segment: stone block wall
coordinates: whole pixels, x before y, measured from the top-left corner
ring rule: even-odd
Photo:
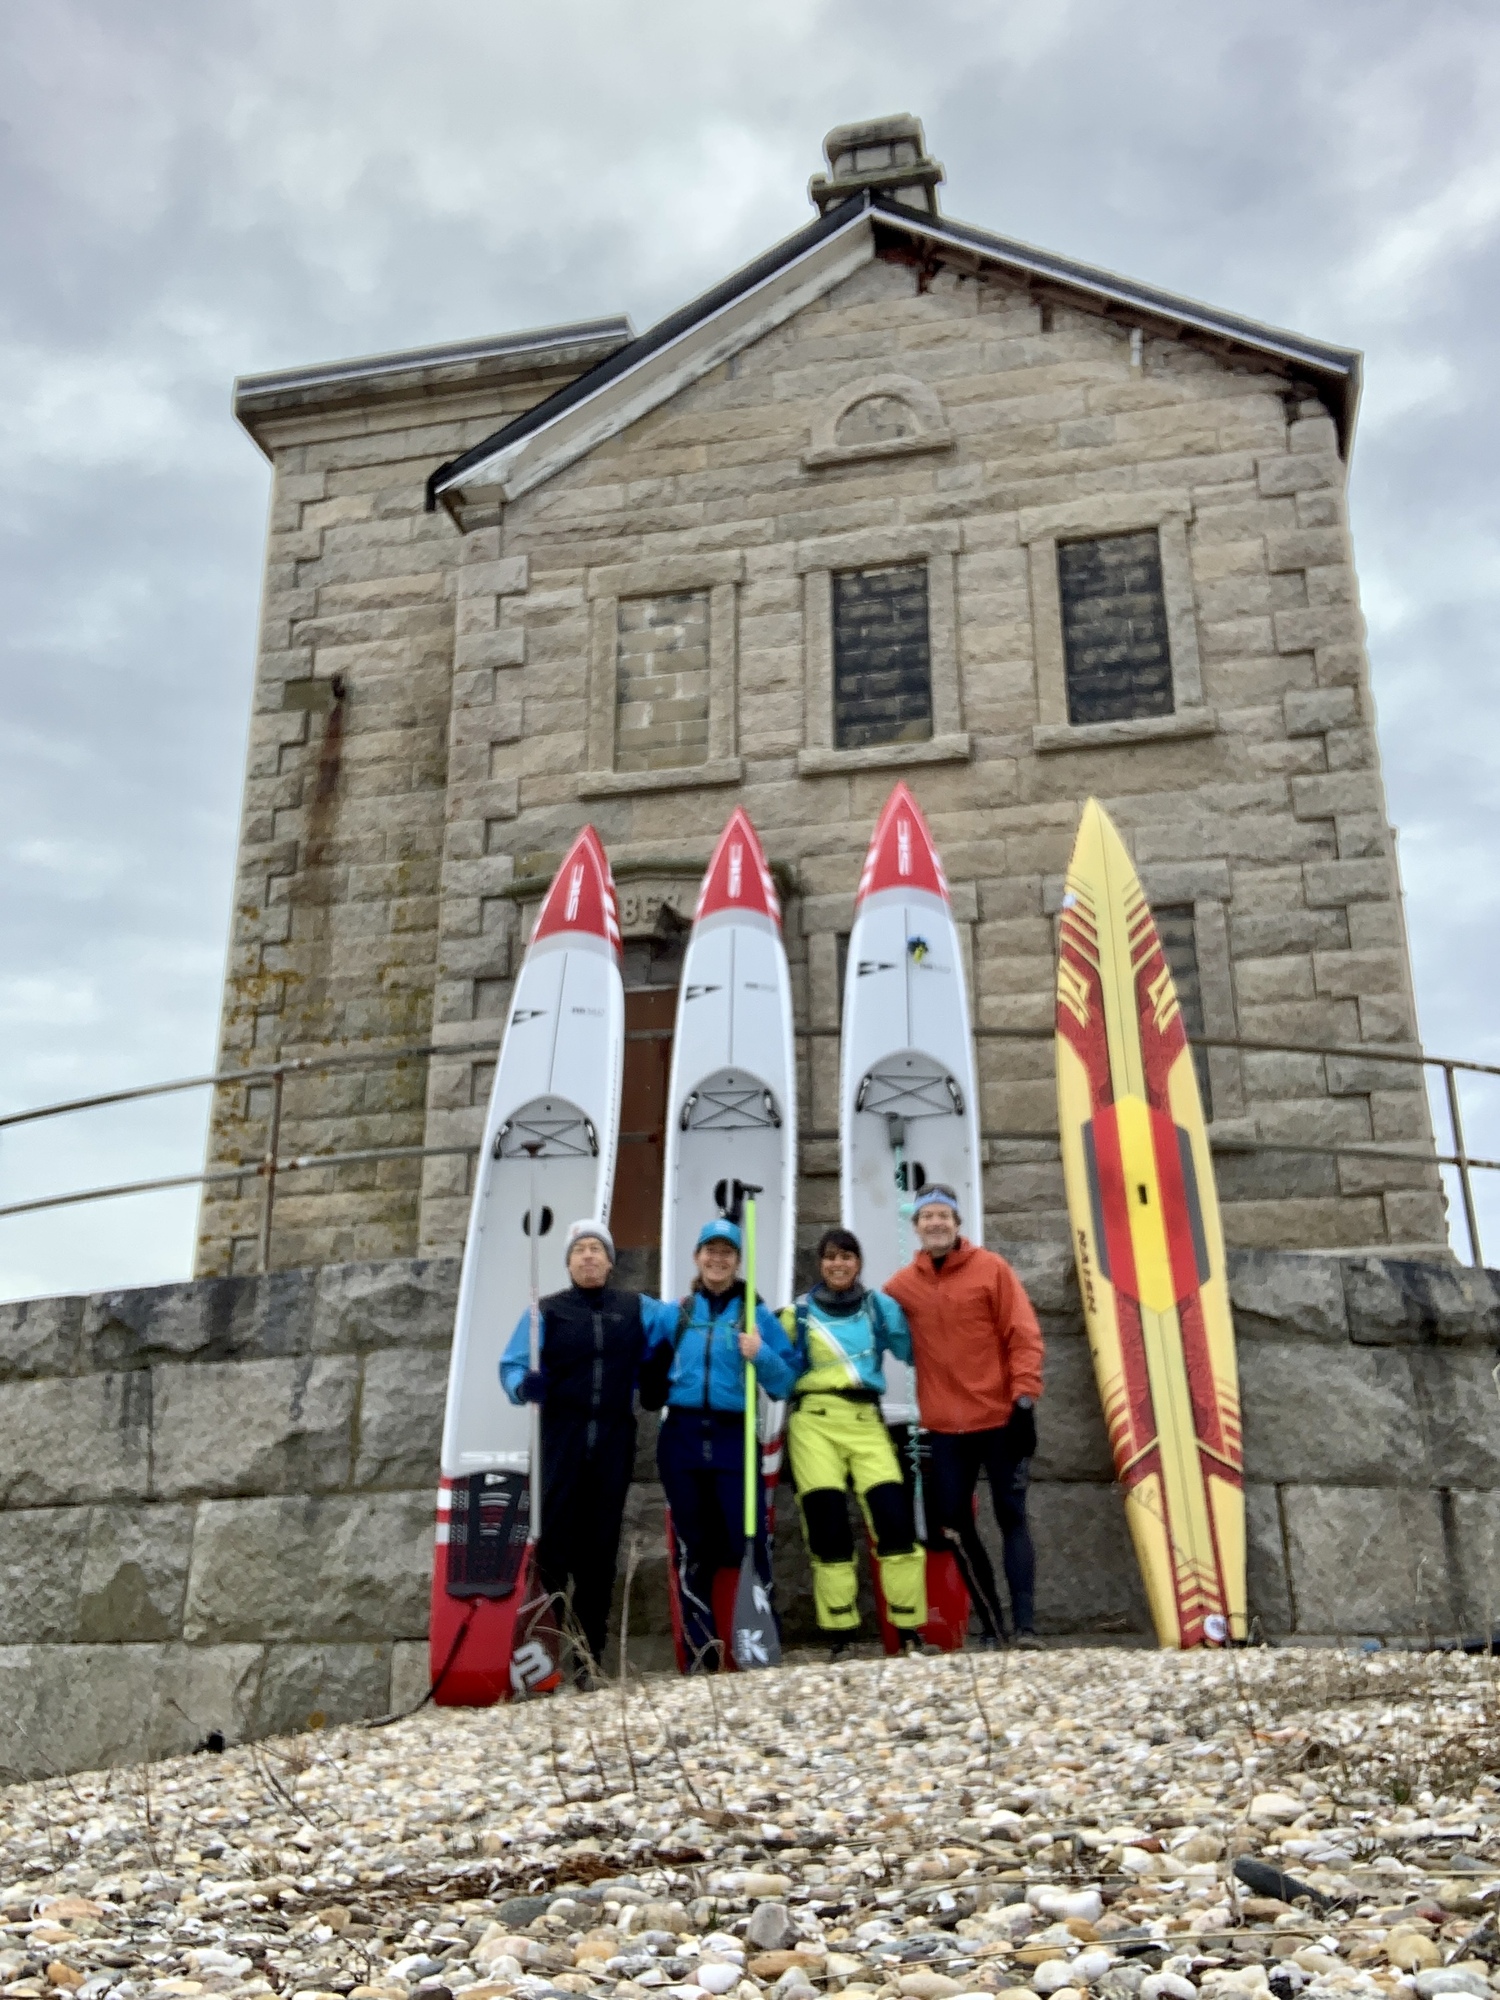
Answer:
[[[786,919],[799,1027],[837,1027],[839,954],[870,829],[897,775],[911,781],[942,845],[981,1026],[1044,1030],[1053,1013],[1054,923],[1081,800],[1098,795],[1120,824],[1152,901],[1191,912],[1207,1033],[1416,1052],[1419,1043],[1333,416],[1314,390],[1251,349],[1211,352],[1158,326],[1133,329],[980,259],[923,267],[882,255],[469,533],[422,503],[426,475],[612,348],[558,342],[477,384],[417,355],[406,370],[239,404],[276,471],[222,1054],[225,1065],[433,1038],[432,1063],[302,1075],[288,1083],[282,1154],[477,1143],[491,1061],[461,1048],[501,1030],[525,933],[517,886],[547,871],[590,818],[620,870],[677,887],[743,802],[792,886]],[[1302,1248],[1440,1247],[1446,1226],[1420,1072],[1383,1063],[1219,1049],[1209,1059],[1226,1231],[1237,1245]],[[468,1213],[469,1165],[458,1155],[300,1170],[280,1194],[272,1264],[458,1252]],[[925,574],[931,709],[914,742],[872,743],[839,723],[833,599],[844,578]],[[1051,1052],[1044,1042],[986,1040],[980,1050],[991,1237],[1064,1237]],[[1067,550],[1127,551],[1154,542],[1165,622],[1137,664],[1164,712],[1084,721],[1070,712],[1066,653],[1081,636]],[[634,605],[671,600],[700,607],[688,670],[640,682],[620,649]],[[260,1187],[249,1177],[208,1191],[199,1270],[249,1269],[256,1259]],[[210,1164],[258,1158],[267,1140],[268,1090],[223,1089],[215,1109]],[[802,1073],[801,1127],[824,1133],[836,1123],[836,1045],[810,1045]],[[804,1150],[800,1213],[809,1243],[837,1208],[836,1159],[816,1138]],[[1412,1159],[1246,1152],[1245,1142],[1409,1144]]]
[[[1082,799],[1097,794],[1120,825],[1153,902],[1192,910],[1206,1033],[1415,1051],[1418,1045],[1392,838],[1386,820],[1336,427],[1323,404],[1274,373],[1151,334],[1133,351],[1128,328],[1030,296],[1021,284],[946,271],[927,275],[879,258],[738,356],[462,537],[460,576],[523,565],[526,585],[505,599],[514,663],[466,678],[453,741],[484,746],[488,772],[514,787],[514,817],[481,833],[469,802],[449,794],[434,1014],[429,1104],[428,1144],[477,1143],[484,1108],[473,1061],[456,1053],[514,974],[525,933],[512,885],[553,865],[585,818],[594,821],[617,868],[705,863],[732,804],[743,803],[792,883],[786,927],[798,1028],[838,1027],[838,957],[871,828],[897,776],[913,785],[942,847],[982,1028],[1046,1030],[1053,1018],[1056,914]],[[1209,1060],[1218,1142],[1412,1142],[1411,1161],[1223,1150],[1220,1189],[1229,1241],[1268,1248],[1443,1246],[1445,1222],[1420,1071],[1383,1063],[1219,1050]],[[1172,713],[1075,725],[1068,713],[1059,549],[1142,532],[1158,544],[1174,687]],[[691,770],[634,772],[614,760],[614,652],[597,644],[598,605],[649,580],[711,593],[710,760]],[[833,594],[844,576],[913,564],[926,573],[933,721],[928,741],[841,748],[836,736]],[[1061,1172],[1050,1140],[996,1137],[987,1150],[986,1208],[991,1241],[1065,1237]],[[826,464],[806,446],[864,379],[936,411],[933,449]],[[1045,1135],[1056,1129],[1052,1051],[1045,1041],[981,1042],[982,1123],[987,1133]],[[435,1158],[423,1170],[421,1249],[455,1252],[468,1216],[466,1162]],[[837,1125],[837,1042],[812,1043],[802,1071],[801,1128],[823,1133]],[[807,1142],[799,1210],[806,1241],[838,1216],[834,1149]]]
[[[452,1261],[393,1261],[0,1306],[0,1770],[31,1774],[188,1750],[216,1729],[236,1739],[386,1712],[423,1693],[437,1452],[458,1268]],[[1412,1638],[1487,1630],[1500,1614],[1500,1402],[1489,1374],[1500,1348],[1500,1276],[1445,1264],[1246,1251],[1231,1257],[1245,1418],[1251,1605],[1267,1637],[1306,1640],[1364,1634]],[[1031,1505],[1039,1562],[1039,1623],[1046,1632],[1150,1641],[1145,1602],[1112,1474],[1071,1267],[1061,1249],[1031,1243],[1014,1251],[1048,1334],[1047,1379]],[[661,1493],[653,1478],[650,1425],[645,1422],[625,1538],[639,1543],[630,1653],[641,1667],[669,1662]],[[778,1497],[778,1593],[790,1642],[813,1637],[809,1579],[789,1490]]]
[[[236,410],[272,464],[272,491],[234,905],[220,1036],[220,1069],[324,1055],[334,1046],[374,1051],[423,1043],[431,1025],[443,819],[452,796],[483,815],[485,797],[449,758],[455,642],[464,637],[501,659],[512,640],[492,615],[507,586],[501,563],[488,599],[456,607],[454,527],[425,509],[425,481],[436,462],[463,449],[621,343],[621,328],[608,337],[554,342],[459,365],[441,353],[405,373],[316,371],[310,385],[267,378],[237,385]],[[420,1166],[408,1158],[305,1171],[282,1183],[272,1261],[282,1267],[408,1252],[417,1246]],[[281,1156],[423,1144],[428,1068],[420,1061],[288,1078],[279,1135]],[[258,1269],[261,1186],[253,1176],[208,1187],[200,1220],[198,1270],[203,1275]],[[263,1157],[273,1102],[267,1084],[218,1091],[207,1150],[211,1169]]]
[[[620,601],[617,616],[617,700],[616,767],[623,771],[649,771],[702,764],[708,757],[709,669],[709,592],[704,590]]]

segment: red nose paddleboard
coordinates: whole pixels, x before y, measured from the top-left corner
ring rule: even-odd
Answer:
[[[897,784],[877,822],[857,892],[844,987],[840,1103],[842,1217],[864,1247],[863,1282],[876,1289],[913,1255],[917,1246],[909,1216],[913,1201],[928,1183],[947,1183],[959,1193],[966,1234],[982,1242],[983,1212],[977,1085],[966,979],[943,866],[921,811],[905,784]],[[926,1547],[929,1619],[922,1636],[947,1651],[963,1647],[970,1602],[956,1560],[939,1539],[938,1524],[927,1508],[915,1380],[909,1366],[887,1357],[883,1407],[913,1492],[919,1538]],[[894,1654],[900,1642],[880,1603],[884,1649]]]
[[[713,854],[700,891],[682,973],[668,1097],[661,1260],[661,1296],[684,1298],[697,1276],[692,1256],[701,1227],[718,1215],[738,1211],[737,1189],[754,1186],[758,1240],[758,1294],[774,1307],[792,1297],[796,1209],[795,1051],[789,975],[782,937],[780,902],[758,836],[744,809],[735,809]],[[773,1496],[781,1461],[784,1407],[761,1396],[760,1425],[768,1530],[773,1526]],[[713,1613],[729,1664],[737,1570],[725,1567],[716,1580]],[[679,1668],[686,1670],[677,1553],[669,1519],[669,1589]]]
[[[571,1220],[608,1214],[618,1133],[625,1018],[618,913],[611,871],[596,833],[587,826],[574,843],[547,893],[517,979],[490,1097],[460,1278],[443,1434],[430,1624],[430,1670],[437,1704],[478,1706],[549,1689],[559,1680],[548,1616],[533,1574],[540,1477],[539,1411],[511,1404],[499,1385],[498,1363],[517,1322],[534,1298],[566,1286],[565,1231]]]

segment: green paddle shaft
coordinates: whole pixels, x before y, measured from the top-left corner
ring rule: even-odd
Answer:
[[[747,1361],[745,1389],[744,1502],[744,1534],[753,1543],[756,1526],[756,1482],[759,1475],[759,1456],[757,1418],[757,1379],[754,1361]],[[744,1325],[749,1332],[755,1329],[756,1297],[756,1216],[754,1197],[747,1199],[744,1209],[746,1293]]]

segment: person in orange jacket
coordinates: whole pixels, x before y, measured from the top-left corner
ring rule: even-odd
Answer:
[[[1029,1466],[1037,1441],[1035,1405],[1042,1393],[1043,1340],[1033,1307],[1015,1271],[1004,1259],[961,1236],[958,1198],[950,1187],[934,1184],[922,1190],[913,1221],[921,1248],[883,1287],[903,1308],[911,1330],[921,1419],[930,1443],[929,1506],[956,1550],[988,1647],[1003,1643],[1005,1624],[993,1570],[975,1524],[974,1496],[981,1468],[986,1472],[1002,1545],[1017,1646],[1030,1650],[1040,1646],[1034,1630],[1035,1556],[1025,1513]]]

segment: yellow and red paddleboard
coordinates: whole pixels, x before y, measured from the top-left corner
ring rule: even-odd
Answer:
[[[1160,1644],[1185,1648],[1246,1638],[1245,1531],[1238,1380],[1223,1240],[1210,1152],[1192,1059],[1170,970],[1145,896],[1118,832],[1096,800],[1085,805],[1066,883],[1060,938],[1056,1038],[1061,1147],[1072,1236],[1092,1355],[1126,1511]]]

